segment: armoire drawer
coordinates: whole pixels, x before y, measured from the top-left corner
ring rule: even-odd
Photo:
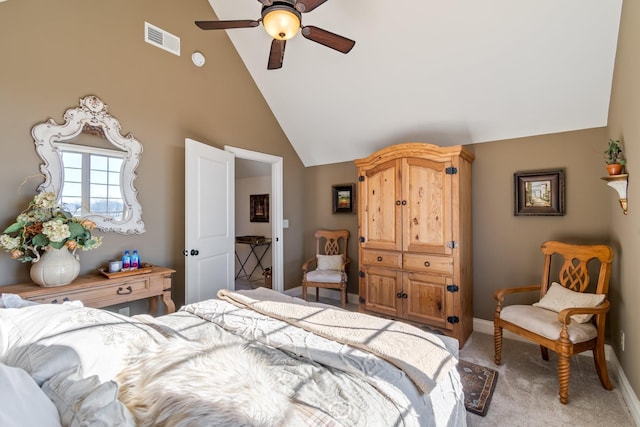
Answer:
[[[412,253],[403,253],[403,269],[408,270],[423,272],[449,275],[453,275],[453,257],[447,257]]]
[[[395,268],[402,269],[402,254],[398,252],[392,252],[369,250],[363,250],[361,263],[365,265]]]

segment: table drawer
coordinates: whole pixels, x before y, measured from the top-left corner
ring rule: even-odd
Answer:
[[[440,274],[451,275],[453,274],[453,258],[449,257],[409,253],[403,253],[403,268],[407,270],[411,270],[415,271]]]
[[[141,279],[105,286],[86,287],[86,288],[70,291],[48,294],[28,299],[41,303],[60,303],[71,300],[80,300],[86,307],[102,307],[115,304],[140,299],[151,295],[149,278],[143,278]]]
[[[396,268],[400,269],[402,265],[402,257],[401,253],[397,252],[376,251],[372,250],[362,250],[362,258],[361,262],[366,265],[373,266],[378,266],[385,267]]]
[[[90,293],[83,296],[85,305],[93,307],[100,307],[139,299],[150,296],[150,282],[148,278],[134,280],[128,282],[112,285],[108,287],[97,289]]]

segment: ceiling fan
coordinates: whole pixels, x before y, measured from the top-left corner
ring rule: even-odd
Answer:
[[[301,14],[310,12],[328,0],[257,0],[263,5],[260,19],[256,20],[201,21],[194,22],[198,27],[204,30],[231,29],[257,27],[261,22],[269,35],[273,38],[267,66],[269,70],[282,68],[286,41],[296,35],[300,28],[303,37],[346,54],[354,47],[355,41],[314,26],[301,26]]]

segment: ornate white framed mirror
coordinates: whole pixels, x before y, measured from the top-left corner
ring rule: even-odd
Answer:
[[[38,187],[38,191],[51,191],[58,195],[58,199],[73,215],[93,220],[101,231],[112,231],[124,234],[139,234],[145,231],[141,207],[137,198],[138,192],[134,185],[136,170],[142,154],[142,145],[132,134],[122,135],[120,122],[108,113],[108,108],[98,97],[91,95],[80,99],[80,107],[68,109],[64,115],[65,124],[58,124],[52,119],[34,126],[32,131],[37,153],[43,162],[40,169],[46,181]]]

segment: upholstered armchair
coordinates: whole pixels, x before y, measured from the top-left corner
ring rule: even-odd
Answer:
[[[349,234],[349,230],[317,230],[314,235],[316,239],[316,254],[313,258],[306,260],[302,267],[303,274],[302,285],[302,296],[306,301],[307,295],[307,287],[316,287],[316,300],[319,300],[319,288],[339,289],[341,293],[341,304],[343,308],[346,307],[347,295],[347,276],[346,269],[350,261],[347,255],[347,246]]]
[[[540,249],[544,255],[544,264],[541,284],[516,288],[499,289],[494,294],[497,304],[494,316],[494,330],[495,364],[501,364],[504,329],[540,345],[542,358],[549,361],[548,349],[557,353],[558,361],[559,397],[561,403],[567,404],[570,373],[570,356],[592,349],[597,374],[603,387],[608,390],[612,389],[607,370],[604,350],[606,314],[610,308],[607,298],[613,252],[608,245],[577,245],[547,240]],[[503,306],[504,298],[513,293],[539,291],[541,300],[531,305],[513,305]],[[598,273],[596,282],[590,286],[590,279],[587,264],[596,263]],[[551,279],[552,266],[560,266],[557,282]],[[594,288],[594,292],[587,292],[588,288]],[[559,264],[553,261],[559,258]]]

